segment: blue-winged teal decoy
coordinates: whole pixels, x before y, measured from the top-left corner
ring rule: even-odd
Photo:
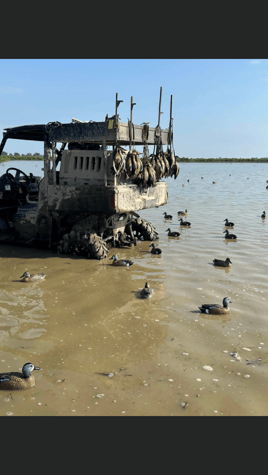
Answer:
[[[228,257],[225,261],[217,259],[214,259],[213,262],[215,266],[225,267],[229,267],[232,263],[232,262]]]
[[[43,280],[45,279],[46,275],[42,273],[36,274],[31,274],[28,272],[24,272],[24,274],[20,277],[22,282],[34,282],[38,281]]]
[[[166,212],[164,214],[163,212],[165,219],[172,219],[173,218],[172,215],[168,215]]]
[[[191,226],[191,223],[186,221],[183,221],[182,217],[179,221],[180,221],[180,225],[183,226],[187,226],[187,227]]]
[[[234,234],[230,234],[228,230],[226,230],[224,231],[225,235],[225,239],[237,239],[237,236]]]
[[[178,211],[177,214],[182,216],[186,216],[188,213],[187,209],[184,210],[186,211]]]
[[[263,214],[261,216],[262,219],[265,219],[267,216],[265,211],[263,211]]]
[[[211,314],[217,315],[224,314],[228,313],[230,309],[229,308],[229,303],[233,303],[228,299],[230,298],[225,297],[223,300],[223,306],[222,306],[218,304],[204,304],[200,307],[198,307],[202,313]]]
[[[180,235],[180,233],[175,231],[171,231],[169,227],[166,231],[167,232],[168,230],[168,236],[171,237],[179,237]]]
[[[22,368],[22,372],[10,372],[0,373],[0,390],[12,390],[29,389],[35,385],[35,377],[30,373],[34,370],[41,370],[41,368],[33,365],[32,363],[28,362]]]
[[[225,222],[225,226],[228,227],[233,227],[234,225],[234,223],[228,221],[228,219],[224,219],[226,220],[222,220]]]
[[[152,297],[153,293],[153,291],[154,290],[150,289],[150,286],[148,282],[146,282],[145,287],[141,290],[140,295],[140,297],[144,299],[148,299],[148,298]]]
[[[116,266],[126,266],[128,267],[132,265],[133,263],[133,261],[124,259],[120,260],[118,260],[118,256],[117,255],[113,255],[110,259],[111,261],[113,258],[113,265]]]
[[[156,247],[154,243],[153,243],[149,246],[152,247],[151,253],[154,254],[161,254],[162,252],[162,250],[161,249]]]

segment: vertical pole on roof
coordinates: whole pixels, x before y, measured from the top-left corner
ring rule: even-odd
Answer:
[[[173,141],[173,126],[172,109],[172,105],[173,97],[171,94],[170,105],[170,116],[169,133],[169,138],[170,152],[171,150],[171,149]]]
[[[133,96],[131,96],[131,100],[130,115],[130,126],[129,130],[130,144],[130,152],[132,149],[132,112],[134,105],[135,105],[137,104],[133,102]]]
[[[56,185],[56,156],[55,158],[56,143],[54,140],[52,143],[52,164],[53,180],[53,185]]]

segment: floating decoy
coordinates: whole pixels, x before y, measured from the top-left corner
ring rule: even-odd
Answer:
[[[216,182],[214,181],[211,183],[216,184]]]
[[[45,279],[46,275],[42,273],[36,274],[31,274],[28,272],[24,272],[24,274],[20,277],[22,282],[33,282],[43,280]]]
[[[186,181],[189,182],[191,180],[189,179]]]
[[[224,231],[225,235],[225,239],[237,239],[237,236],[234,234],[229,234],[229,231],[227,230]]]
[[[203,179],[203,177],[200,178]]]
[[[180,233],[178,232],[173,231],[173,233],[170,229],[169,227],[166,231],[167,232],[168,230],[168,236],[171,237],[179,237],[180,235]]]
[[[232,263],[230,259],[228,257],[225,261],[217,259],[214,259],[213,262],[215,266],[225,267],[229,267]]]
[[[151,298],[153,294],[153,290],[149,288],[151,287],[150,286],[148,282],[146,282],[145,287],[141,290],[140,294],[141,298],[146,299]]]
[[[12,372],[0,373],[0,390],[14,390],[29,389],[35,385],[35,377],[30,373],[34,370],[41,370],[41,368],[36,366],[29,362],[25,364],[22,368],[22,372]]]
[[[233,227],[234,225],[234,223],[228,221],[228,219],[224,219],[226,220],[222,220],[225,222],[225,226],[228,227]]]
[[[132,265],[133,263],[133,261],[124,259],[120,260],[118,260],[118,256],[117,255],[113,255],[110,259],[111,261],[113,258],[113,265],[116,266],[126,266],[128,267]]]
[[[166,212],[164,214],[163,212],[165,219],[172,219],[173,218],[172,215],[168,215]]]
[[[200,307],[198,307],[202,313],[218,315],[216,314],[225,314],[229,312],[229,303],[233,303],[228,299],[230,298],[225,297],[223,300],[223,306],[222,306],[218,304],[204,304]]]
[[[177,214],[180,215],[185,216],[189,213],[188,212],[186,208],[185,211],[178,211]]]
[[[161,249],[156,247],[154,243],[153,243],[149,246],[152,247],[151,253],[154,254],[161,254],[162,252],[162,250]]]
[[[185,185],[186,184],[182,184],[183,188]]]
[[[266,189],[268,189],[268,185],[267,184]]]
[[[267,216],[265,211],[263,211],[263,215],[262,213],[261,218],[265,219]]]
[[[187,227],[191,226],[191,223],[186,221],[183,221],[182,217],[179,221],[180,221],[180,225],[183,226],[187,226]]]

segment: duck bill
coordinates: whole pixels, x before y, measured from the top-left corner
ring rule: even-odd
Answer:
[[[34,370],[41,370],[41,368],[40,367],[34,366]]]

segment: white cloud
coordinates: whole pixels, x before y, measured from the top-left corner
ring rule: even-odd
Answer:
[[[0,87],[0,93],[19,93],[23,92],[23,89],[21,88],[16,88],[9,86],[5,87]]]
[[[258,59],[253,59],[255,60],[251,60],[250,63],[251,64],[260,64],[260,60]]]

